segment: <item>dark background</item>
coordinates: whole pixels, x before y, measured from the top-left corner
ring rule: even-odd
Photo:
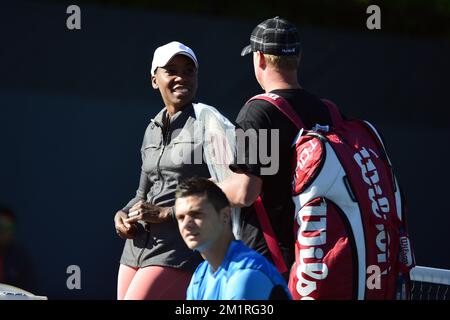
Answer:
[[[348,116],[364,118],[374,123],[383,133],[400,182],[404,189],[409,205],[410,230],[418,264],[450,269],[450,214],[446,200],[450,175],[448,168],[450,128],[447,117],[450,64],[450,46],[448,22],[448,1],[411,1],[416,7],[390,5],[381,1],[382,30],[370,31],[366,27],[368,1],[318,1],[315,6],[309,1],[281,4],[250,1],[239,8],[223,4],[203,5],[197,0],[189,5],[155,5],[141,1],[81,1],[81,30],[71,31],[66,28],[68,2],[2,1],[0,5],[0,203],[10,206],[19,217],[17,237],[35,262],[29,270],[36,275],[36,284],[31,288],[36,294],[65,299],[114,299],[118,266],[123,243],[114,233],[113,214],[133,196],[138,183],[140,167],[140,146],[147,123],[163,106],[159,95],[149,84],[149,71],[154,48],[173,40],[178,40],[193,48],[199,60],[199,101],[215,106],[233,121],[246,99],[261,91],[256,82],[250,57],[239,57],[240,49],[247,44],[253,27],[262,20],[278,15],[288,17],[299,26],[304,51],[299,76],[301,84],[312,92],[335,101]],[[68,290],[66,269],[70,264],[81,267],[81,290]],[[430,3],[428,12],[424,3]]]

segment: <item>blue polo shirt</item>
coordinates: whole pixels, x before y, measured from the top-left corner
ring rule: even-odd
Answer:
[[[240,241],[235,240],[231,242],[226,255],[222,263],[214,274],[207,261],[202,262],[197,268],[192,278],[189,286],[187,290],[187,300],[267,300],[273,296],[274,287],[278,293],[282,291],[282,296],[286,299],[292,299],[285,281],[273,265],[268,260],[258,253],[246,246]]]

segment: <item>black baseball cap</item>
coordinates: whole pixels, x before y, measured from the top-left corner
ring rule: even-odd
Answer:
[[[266,20],[257,25],[252,32],[250,39],[250,45],[244,47],[241,52],[241,56],[247,55],[251,52],[259,51],[263,53],[279,56],[287,56],[298,55],[301,49],[298,31],[296,27],[286,20],[277,16]]]

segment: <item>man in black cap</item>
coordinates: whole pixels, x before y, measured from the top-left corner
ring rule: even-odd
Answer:
[[[293,148],[291,147],[298,130],[292,122],[272,104],[263,100],[256,99],[248,102],[241,109],[236,120],[237,125],[244,130],[255,129],[259,141],[262,129],[266,129],[268,140],[267,150],[279,150],[278,154],[272,154],[270,158],[278,157],[279,165],[275,173],[267,175],[263,169],[271,165],[257,157],[257,164],[252,159],[247,145],[242,155],[242,146],[238,146],[238,160],[245,159],[230,166],[234,174],[219,185],[224,191],[233,206],[246,207],[241,210],[238,235],[244,243],[278,264],[274,260],[262,232],[262,228],[255,211],[255,206],[250,206],[260,196],[287,269],[280,270],[287,279],[290,266],[294,261],[294,206],[291,188],[292,174],[291,163]],[[278,16],[261,22],[252,32],[249,45],[241,51],[242,56],[252,53],[256,79],[265,92],[275,94],[286,99],[303,122],[307,130],[316,124],[327,125],[331,124],[331,117],[325,104],[318,98],[301,87],[298,81],[298,70],[301,54],[301,48],[297,27]],[[275,129],[279,131],[278,139],[270,139],[270,132]],[[271,148],[271,144],[277,144],[278,148]]]

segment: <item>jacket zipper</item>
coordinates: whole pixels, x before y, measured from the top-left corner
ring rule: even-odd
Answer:
[[[168,138],[170,131],[170,120],[171,119],[167,120],[167,125],[166,132],[164,132],[163,139],[163,146],[159,155],[157,163],[157,171],[159,178],[161,182],[161,192],[164,186],[164,182],[162,174],[161,175],[160,163],[162,156],[168,143]]]
[[[163,133],[163,145],[157,160],[157,170],[158,176],[161,182],[161,188],[160,190],[162,191],[164,184],[163,176],[162,176],[160,168],[160,162],[163,154],[167,145],[168,136],[170,132],[170,118],[168,121],[166,132]],[[147,246],[150,239],[150,230],[145,229],[146,233],[146,239],[144,247],[142,248],[140,253],[138,257],[138,266],[140,267],[142,262],[141,259],[144,251]],[[151,199],[152,202],[154,197],[154,195]],[[157,125],[159,126],[158,122]],[[162,127],[161,130],[163,129]]]

